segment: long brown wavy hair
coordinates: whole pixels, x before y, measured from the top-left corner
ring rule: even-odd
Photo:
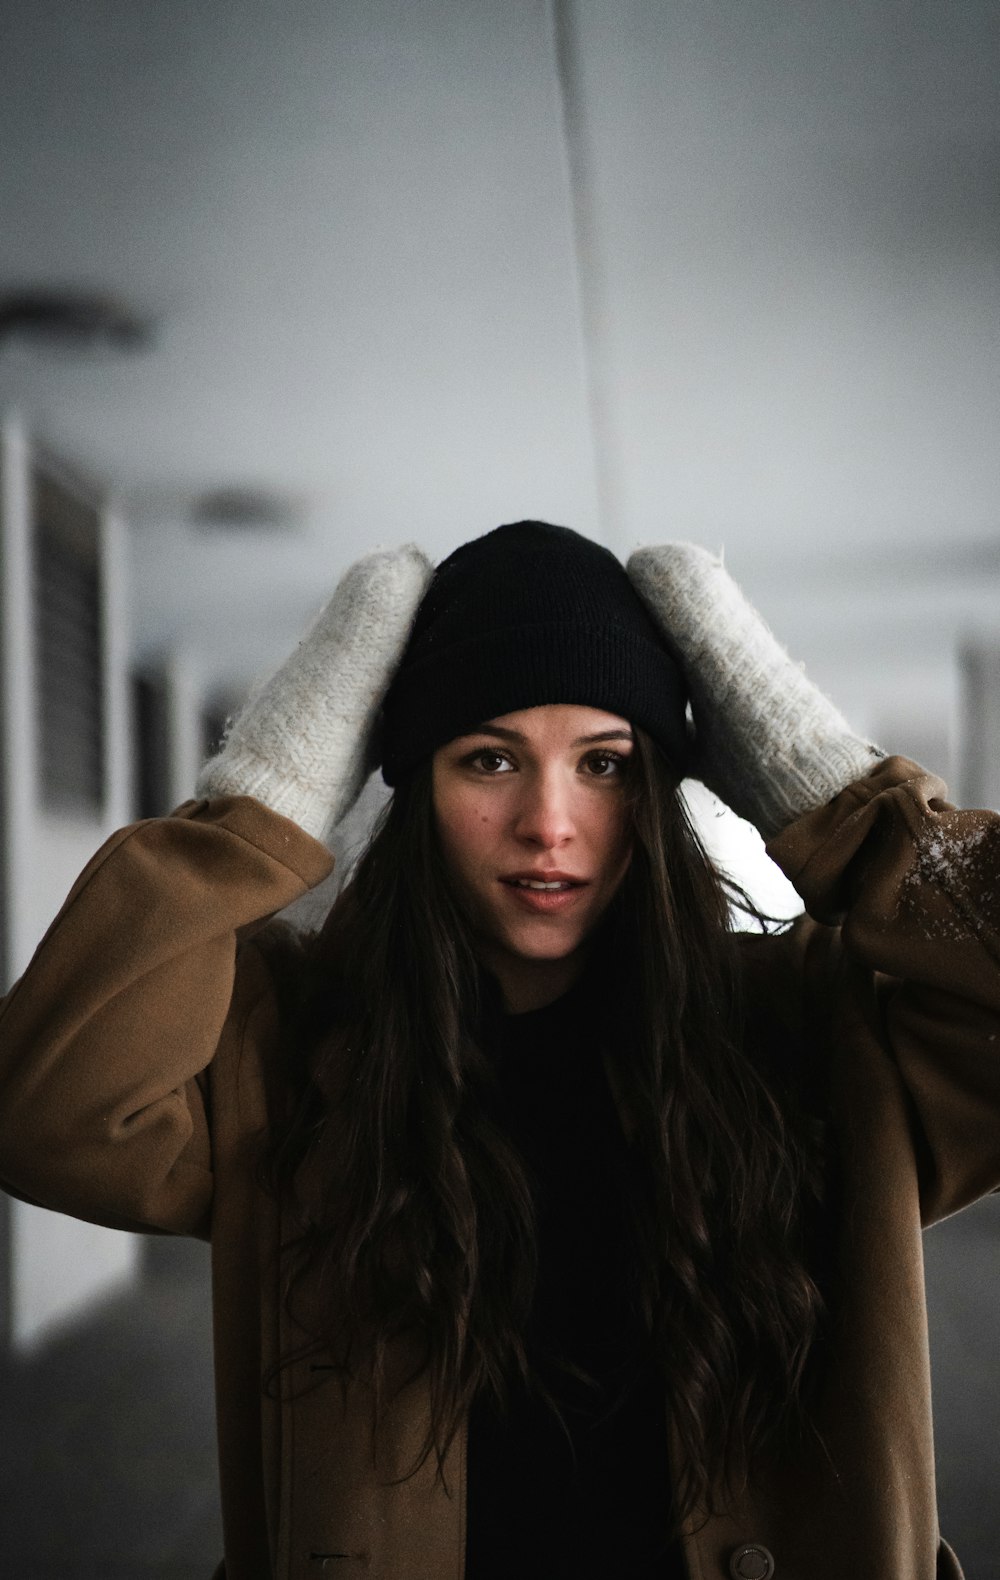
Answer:
[[[512,1382],[532,1380],[524,1339],[535,1287],[537,1256],[532,1192],[522,1159],[490,1115],[493,1069],[480,1034],[484,983],[470,931],[451,886],[436,834],[428,765],[399,786],[296,978],[290,1044],[296,1098],[265,1159],[263,1182],[293,1206],[300,1232],[286,1249],[286,1298],[292,1313],[306,1273],[324,1294],[312,1334],[348,1373],[362,1372],[383,1401],[394,1348],[404,1335],[429,1386],[432,1420],[424,1453],[436,1452],[439,1467],[473,1398],[484,1392],[502,1406]],[[662,1372],[668,1413],[680,1452],[674,1516],[712,1507],[719,1491],[744,1486],[760,1450],[799,1434],[807,1423],[809,1386],[826,1310],[810,1252],[824,1195],[824,1159],[807,1103],[743,1010],[739,947],[731,925],[732,886],[714,869],[686,815],[674,777],[650,739],[638,730],[628,774],[634,857],[600,928],[588,968],[605,971],[614,1008],[614,1086],[629,1137],[634,1187],[629,1207],[636,1261],[635,1305]]]

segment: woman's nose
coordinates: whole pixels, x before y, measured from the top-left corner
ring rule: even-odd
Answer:
[[[519,838],[548,849],[560,846],[573,837],[575,830],[571,788],[557,774],[526,777],[519,802],[515,831]]]

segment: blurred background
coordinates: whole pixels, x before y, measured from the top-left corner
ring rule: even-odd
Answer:
[[[727,564],[782,638],[861,731],[938,769],[967,802],[1000,807],[1000,446],[998,442],[1000,12],[994,0],[160,0],[0,0],[0,958],[5,983],[20,972],[74,876],[107,831],[187,798],[200,760],[249,685],[284,654],[349,562],[375,546],[414,538],[435,557],[500,522],[533,516],[574,525],[624,555],[638,543],[685,537],[724,551]],[[219,1556],[204,1248],[121,1236],[8,1202],[0,1212],[0,1574],[205,1580]],[[926,1237],[943,1525],[973,1580],[1000,1574],[998,1204],[989,1200]],[[753,837],[701,803],[714,845],[774,910],[788,902]]]

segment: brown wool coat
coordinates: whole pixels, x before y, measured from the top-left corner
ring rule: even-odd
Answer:
[[[283,1402],[262,1394],[262,1371],[296,1341],[278,1300],[279,1211],[254,1184],[253,1166],[269,1110],[281,1097],[280,1036],[273,977],[253,926],[326,875],[329,855],[297,827],[247,798],[188,803],[173,816],[118,832],[88,866],[0,1015],[0,1177],[18,1194],[72,1214],[116,1226],[201,1235],[212,1239],[219,1437],[228,1580],[355,1580],[463,1580],[464,1440],[453,1446],[443,1488],[430,1467],[394,1486],[424,1435],[428,1404],[419,1381],[399,1396],[376,1464],[370,1447],[368,1401],[359,1387],[343,1391],[308,1360]],[[950,808],[940,782],[895,758],[774,840],[770,850],[801,891],[813,918],[780,937],[747,942],[749,986],[824,1065],[845,1193],[838,1227],[839,1309],[818,1419],[824,1447],[785,1463],[759,1464],[751,1493],[688,1533],[684,1549],[692,1580],[728,1580],[733,1555],[745,1544],[769,1550],[777,1580],[929,1580],[961,1574],[937,1530],[920,1228],[1000,1185],[1000,817]],[[752,1553],[743,1573],[762,1572]]]

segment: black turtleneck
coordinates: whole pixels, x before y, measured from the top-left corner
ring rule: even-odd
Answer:
[[[625,1201],[628,1153],[606,1078],[593,1002],[580,984],[554,1004],[526,1014],[494,1017],[490,1040],[498,1064],[500,1119],[528,1167],[538,1220],[539,1278],[527,1342],[532,1369],[561,1406],[563,1426],[536,1393],[519,1387],[503,1415],[482,1399],[470,1414],[466,1580],[607,1580],[682,1580],[684,1568],[677,1546],[669,1540],[670,1478],[667,1454],[663,1387],[634,1307],[629,1261],[630,1236]],[[590,1385],[566,1373],[566,1360],[587,1373]]]

